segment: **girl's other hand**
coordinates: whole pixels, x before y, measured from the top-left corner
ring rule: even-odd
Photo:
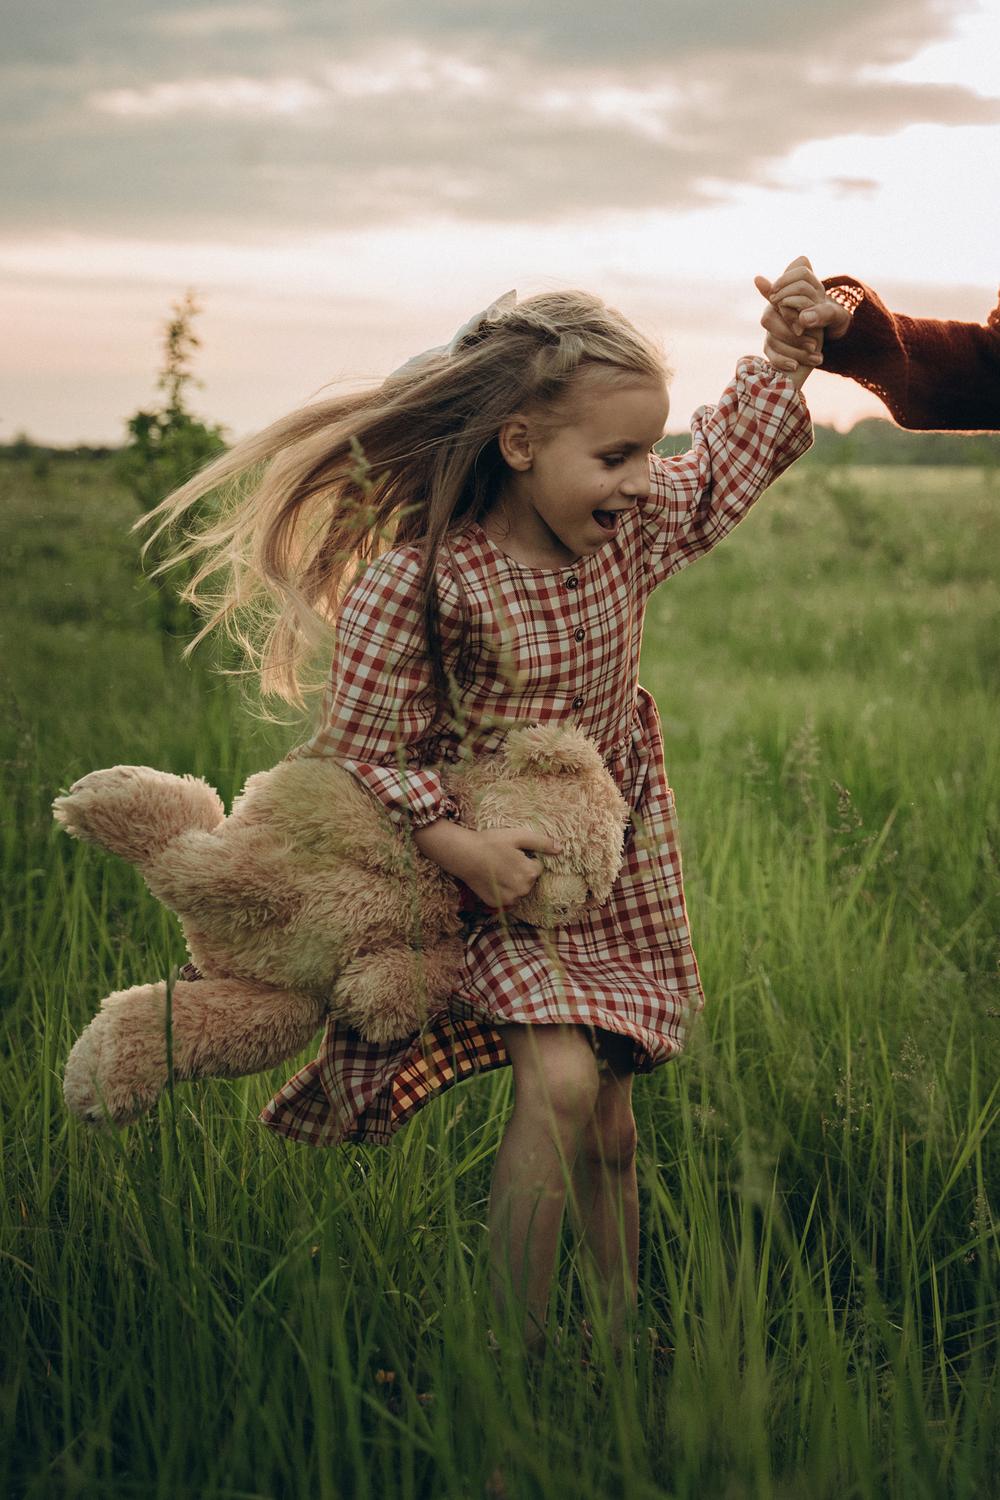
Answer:
[[[414,832],[414,840],[420,851],[462,882],[489,908],[502,909],[529,893],[543,868],[541,861],[532,855],[562,853],[561,846],[554,840],[538,834],[529,826],[484,830],[470,829],[444,817]]]
[[[542,861],[535,856],[542,854],[559,855],[562,846],[526,827],[476,830],[476,845],[471,851],[471,857],[462,877],[471,890],[488,906],[495,909],[504,909],[529,893],[543,869]]]

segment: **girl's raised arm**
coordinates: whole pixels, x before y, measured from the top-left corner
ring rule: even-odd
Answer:
[[[643,549],[649,581],[653,587],[714,547],[746,514],[769,485],[812,444],[812,426],[805,403],[791,381],[762,358],[743,358],[738,362],[736,375],[716,405],[700,407],[691,418],[692,447],[675,458],[650,457],[650,494],[642,504]]]

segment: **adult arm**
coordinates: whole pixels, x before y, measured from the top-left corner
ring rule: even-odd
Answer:
[[[879,396],[900,426],[912,429],[1000,430],[1000,301],[985,324],[912,318],[890,312],[875,292],[854,278],[841,276],[823,280],[832,298],[851,308],[852,318],[844,337],[828,341],[823,360],[824,370],[858,381]]]

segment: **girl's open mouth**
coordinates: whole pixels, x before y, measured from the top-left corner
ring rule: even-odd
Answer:
[[[613,532],[616,528],[618,520],[618,513],[599,509],[595,509],[592,513],[595,519],[601,527],[605,530]]]

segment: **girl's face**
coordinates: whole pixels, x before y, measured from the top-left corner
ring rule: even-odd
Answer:
[[[500,450],[508,466],[508,479],[484,526],[518,561],[539,566],[560,566],[596,552],[617,534],[621,517],[649,493],[649,450],[663,435],[669,407],[664,381],[637,375],[635,384],[625,385],[590,378],[578,393],[570,421],[554,430],[539,428],[528,415],[515,415],[500,429]]]

